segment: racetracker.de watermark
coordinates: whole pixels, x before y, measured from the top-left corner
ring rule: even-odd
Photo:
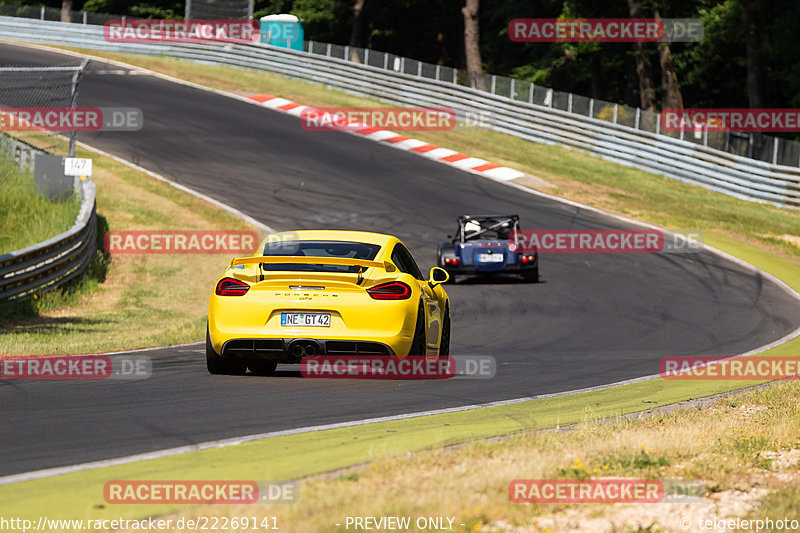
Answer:
[[[324,108],[305,108],[300,115],[300,120],[302,128],[309,131],[358,131],[365,128],[394,129],[413,131],[448,131],[456,128],[456,115],[454,110],[449,108],[424,108],[416,107],[410,108],[372,107],[326,107]]]
[[[401,358],[394,356],[312,356],[301,359],[301,373],[305,378],[370,379],[490,379],[496,375],[496,359],[491,356],[409,356]]]
[[[518,479],[511,482],[508,488],[509,498],[512,502],[521,503],[658,503],[664,498],[664,488],[661,481],[649,479],[624,479],[604,478],[600,479],[579,480],[573,479]]]
[[[509,247],[512,252],[531,253],[537,252],[542,253],[696,253],[702,250],[702,233],[688,230],[688,235],[651,229],[614,229],[590,230],[534,229],[536,230],[513,230],[509,236]]]
[[[294,482],[261,482],[245,480],[113,480],[105,483],[103,493],[106,504],[140,504],[144,503],[169,504],[251,504],[258,503],[271,504],[296,502],[298,497],[298,484]]]
[[[755,381],[790,379],[798,379],[800,375],[800,357],[794,357],[754,356],[737,358],[676,356],[662,358],[660,362],[660,376],[665,379],[676,380],[734,380]]]
[[[691,42],[703,40],[704,26],[700,19],[657,19],[635,18],[595,18],[573,19],[519,18],[509,21],[508,33],[511,40],[517,42],[618,42],[622,43],[639,42]]]
[[[144,118],[142,109],[131,107],[82,108],[64,107],[2,107],[0,111],[0,129],[4,131],[36,131],[40,130],[58,132],[99,131],[137,131],[143,128]]]
[[[112,255],[117,254],[248,254],[252,253],[259,241],[256,231],[192,230],[122,230],[108,232],[104,235],[103,244],[105,251]]]
[[[257,22],[250,20],[221,20],[205,19],[173,20],[150,19],[138,20],[124,20],[119,19],[106,21],[103,28],[103,34],[106,41],[116,43],[194,43],[215,42],[238,43],[253,43],[259,41],[259,33],[256,26]]]
[[[713,108],[693,109],[668,108],[659,113],[659,128],[665,132],[698,131],[719,132],[796,132],[800,131],[800,109],[794,108],[771,109],[767,108],[760,108],[746,109],[741,108],[717,109]]]
[[[152,362],[149,357],[141,355],[128,355],[110,356],[89,355],[85,356],[45,356],[5,357],[0,360],[0,379],[6,380],[37,379],[52,379],[63,380],[82,379],[93,380],[110,379],[133,380],[150,378],[152,371]]]

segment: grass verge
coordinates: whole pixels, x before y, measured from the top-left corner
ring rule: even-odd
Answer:
[[[722,401],[712,410],[664,415],[640,422],[596,423],[597,418],[618,414],[632,394],[638,399],[637,409],[650,408],[710,392],[690,383],[656,381],[585,394],[513,405],[271,439],[225,448],[66,475],[53,478],[0,487],[0,512],[17,516],[83,519],[148,516],[169,513],[176,505],[107,505],[103,500],[103,487],[106,481],[132,479],[228,479],[275,480],[291,479],[372,461],[369,465],[330,481],[312,481],[301,484],[298,504],[281,506],[183,506],[176,511],[183,516],[210,515],[226,516],[275,515],[288,531],[336,531],[334,524],[354,515],[457,516],[467,529],[501,520],[523,523],[534,516],[552,514],[554,507],[510,504],[507,497],[508,482],[517,478],[552,478],[603,475],[665,479],[676,477],[703,480],[711,494],[740,486],[764,461],[750,455],[763,451],[781,453],[799,446],[797,408],[800,389],[796,383],[786,383],[758,392]],[[417,451],[506,433],[518,433],[503,443],[474,442],[455,450]],[[582,424],[578,431],[562,434],[530,432],[537,429],[574,423]],[[733,389],[744,383],[715,383],[718,391]],[[731,408],[754,404],[760,407],[736,412]],[[494,525],[486,531],[505,530]]]
[[[0,155],[0,230],[0,255],[22,249],[55,236],[71,228],[75,221],[80,205],[79,199],[74,195],[64,201],[58,202],[49,200],[35,188],[33,174],[23,171],[10,159]]]
[[[192,255],[190,260],[180,255],[112,255],[102,284],[95,275],[64,292],[50,293],[0,316],[5,322],[0,330],[0,353],[8,355],[75,354],[194,342],[203,339],[208,296],[214,283],[230,261],[230,254]],[[101,236],[108,230],[258,230],[232,214],[125,165],[80,148],[76,157],[93,158]],[[56,153],[64,153],[67,145],[52,137],[39,134],[28,134],[25,140],[34,144],[52,146]]]

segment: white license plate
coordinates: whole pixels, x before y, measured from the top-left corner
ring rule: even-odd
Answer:
[[[503,262],[505,256],[501,253],[494,254],[478,254],[478,262],[489,262],[494,263],[499,262]]]
[[[326,327],[330,327],[330,313],[281,313],[281,326],[303,326]]]

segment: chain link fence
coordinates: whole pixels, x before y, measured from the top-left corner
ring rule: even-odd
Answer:
[[[43,6],[0,4],[0,16],[8,16],[53,21],[61,21],[62,12],[60,9]],[[114,20],[125,19],[125,16],[79,11],[69,11],[69,22],[81,24],[102,25],[109,20]]]
[[[253,8],[253,0],[185,0],[185,15],[187,19],[210,20],[245,20],[252,18]]]
[[[75,179],[64,174],[64,158],[45,152],[0,131],[0,156],[14,161],[22,170],[32,173],[37,190],[56,201],[72,195],[73,191],[81,197],[81,206],[74,225],[70,230],[50,239],[23,249],[0,255],[0,301],[24,298],[63,286],[83,275],[88,269],[94,255],[97,230],[94,183],[90,180]],[[75,109],[79,79],[89,61],[84,59],[79,65],[66,65],[45,67],[15,66],[0,67],[0,120],[4,130],[16,130],[37,129],[35,115],[53,110],[68,111]],[[75,130],[55,131],[70,136],[70,157],[75,155]]]
[[[3,115],[2,123],[6,129],[10,123],[16,124],[10,127],[25,128],[25,124],[17,120],[12,122],[9,111],[19,117],[22,116],[13,110],[26,109],[31,114],[38,110],[42,112],[53,109],[76,108],[78,82],[86,67],[88,60],[84,60],[79,64],[45,67],[13,66],[0,66],[0,111]],[[76,131],[65,130],[61,131],[51,129],[50,131],[67,135],[70,139],[70,156],[74,156]]]

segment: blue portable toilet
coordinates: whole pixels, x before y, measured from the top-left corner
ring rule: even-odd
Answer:
[[[296,16],[288,14],[275,14],[262,17],[260,20],[260,37],[262,43],[303,51],[304,34],[303,25]]]

